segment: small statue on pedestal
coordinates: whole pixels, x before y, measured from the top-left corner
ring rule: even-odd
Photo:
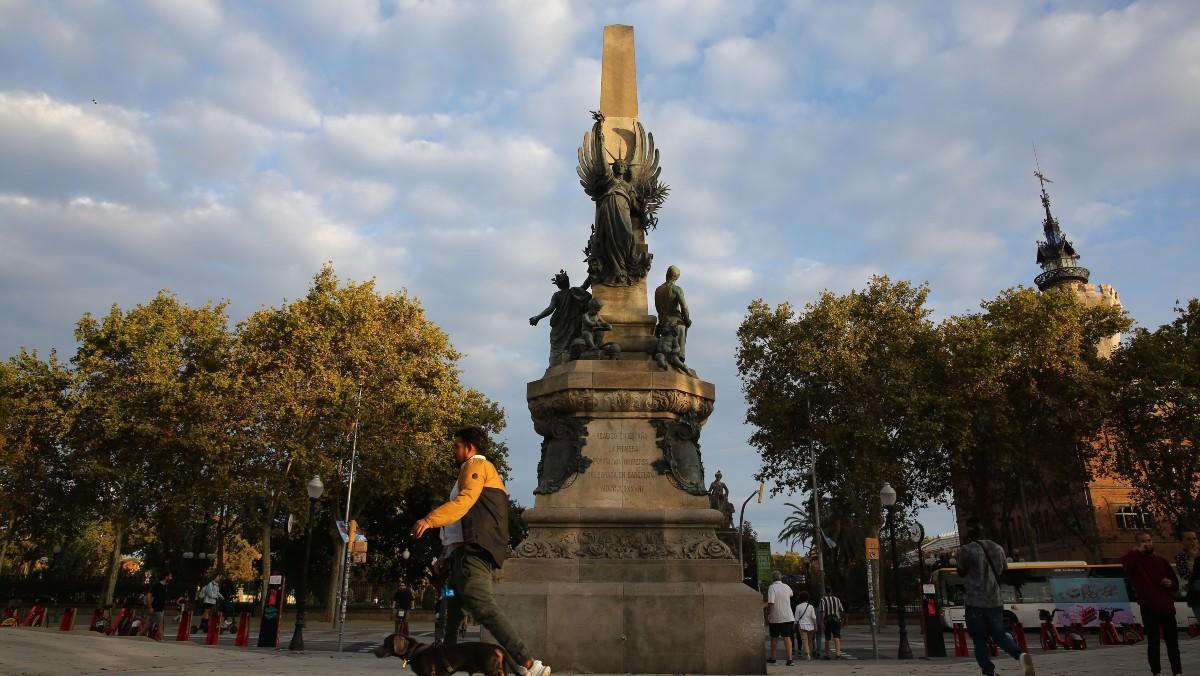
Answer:
[[[734,508],[732,504],[729,500],[729,492],[728,488],[722,479],[722,473],[718,470],[715,475],[715,479],[710,485],[708,492],[711,508],[722,513],[724,520],[723,528],[728,529],[733,529],[733,518]]]
[[[596,358],[603,357],[615,360],[621,349],[615,342],[602,342],[603,334],[611,330],[611,325],[599,315],[603,305],[602,301],[594,297],[588,303],[587,310],[580,319],[580,328],[578,337],[571,342],[571,358],[575,359],[584,358]]]

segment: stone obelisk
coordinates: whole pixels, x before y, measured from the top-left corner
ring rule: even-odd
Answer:
[[[498,601],[534,654],[562,672],[765,674],[761,596],[743,584],[735,553],[715,536],[725,517],[711,507],[705,490],[699,443],[701,429],[715,402],[715,386],[687,373],[662,368],[654,362],[656,318],[649,314],[645,277],[629,285],[594,284],[590,292],[604,303],[603,316],[613,327],[608,338],[621,344],[620,359],[572,359],[550,366],[540,379],[527,384],[527,399],[535,428],[543,437],[535,504],[523,515],[531,531],[504,566],[503,582],[496,587]],[[636,143],[637,90],[632,26],[605,27],[601,95],[605,142],[613,157],[628,156],[630,143]]]

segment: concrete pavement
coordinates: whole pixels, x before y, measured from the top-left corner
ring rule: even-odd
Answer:
[[[297,653],[274,649],[234,648],[231,640],[216,648],[192,642],[165,641],[160,643],[137,637],[108,637],[82,630],[64,634],[52,629],[0,629],[0,673],[19,675],[66,674],[219,674],[223,676],[268,676],[276,674],[292,676],[333,673],[392,674],[410,673],[395,659],[380,660],[367,653],[389,628],[380,622],[348,626],[346,646],[354,650],[341,653],[319,650]],[[794,667],[784,667],[782,661],[767,668],[770,676],[852,674],[856,676],[978,674],[972,659],[916,660],[912,661],[870,660],[868,636],[866,653],[861,652],[862,630],[849,632],[850,654],[860,659],[833,661],[797,661]],[[1145,659],[1145,644],[1133,646],[1096,647],[1081,653],[1068,652],[1034,653],[1039,676],[1093,675],[1098,676],[1123,676],[1149,673]],[[1200,673],[1200,639],[1185,638],[1180,639],[1186,673]],[[337,638],[335,633],[322,626],[306,630],[306,642],[313,646]],[[1006,658],[996,660],[999,675],[1020,674],[1015,662]],[[880,638],[881,654],[895,654],[895,632]],[[285,647],[290,636],[290,626],[280,641]],[[420,634],[428,630],[425,626],[415,628]]]

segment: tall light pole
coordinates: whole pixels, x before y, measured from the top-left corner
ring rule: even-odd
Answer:
[[[887,524],[889,535],[892,569],[892,586],[896,604],[899,635],[898,659],[913,659],[913,654],[908,641],[905,614],[900,592],[898,557],[897,559],[894,513],[898,493],[886,482],[880,492],[881,503],[887,512]]]
[[[304,650],[303,630],[306,620],[307,599],[312,535],[313,506],[323,493],[325,487],[319,476],[314,476],[307,485],[306,490],[309,498],[306,525],[305,549],[295,624],[293,636],[289,645],[289,650],[296,651]]]
[[[745,575],[743,559],[743,543],[742,539],[743,535],[744,513],[747,503],[757,495],[759,504],[761,504],[764,485],[761,481],[758,489],[747,497],[743,502],[740,509],[737,536],[739,570],[743,580],[745,579]]]
[[[824,566],[823,553],[824,537],[821,527],[819,497],[817,478],[816,453],[816,444],[810,440],[810,454],[813,508],[815,533],[813,542],[816,546],[818,569],[818,575],[814,576],[816,580],[816,590],[818,598],[823,598],[825,594]],[[811,430],[811,413],[808,400],[806,397],[806,417]]]

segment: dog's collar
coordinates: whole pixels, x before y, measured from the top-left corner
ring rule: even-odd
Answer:
[[[414,642],[410,642],[410,649],[403,655],[401,657],[406,660],[410,661],[420,654],[432,647],[432,644],[427,644]]]

